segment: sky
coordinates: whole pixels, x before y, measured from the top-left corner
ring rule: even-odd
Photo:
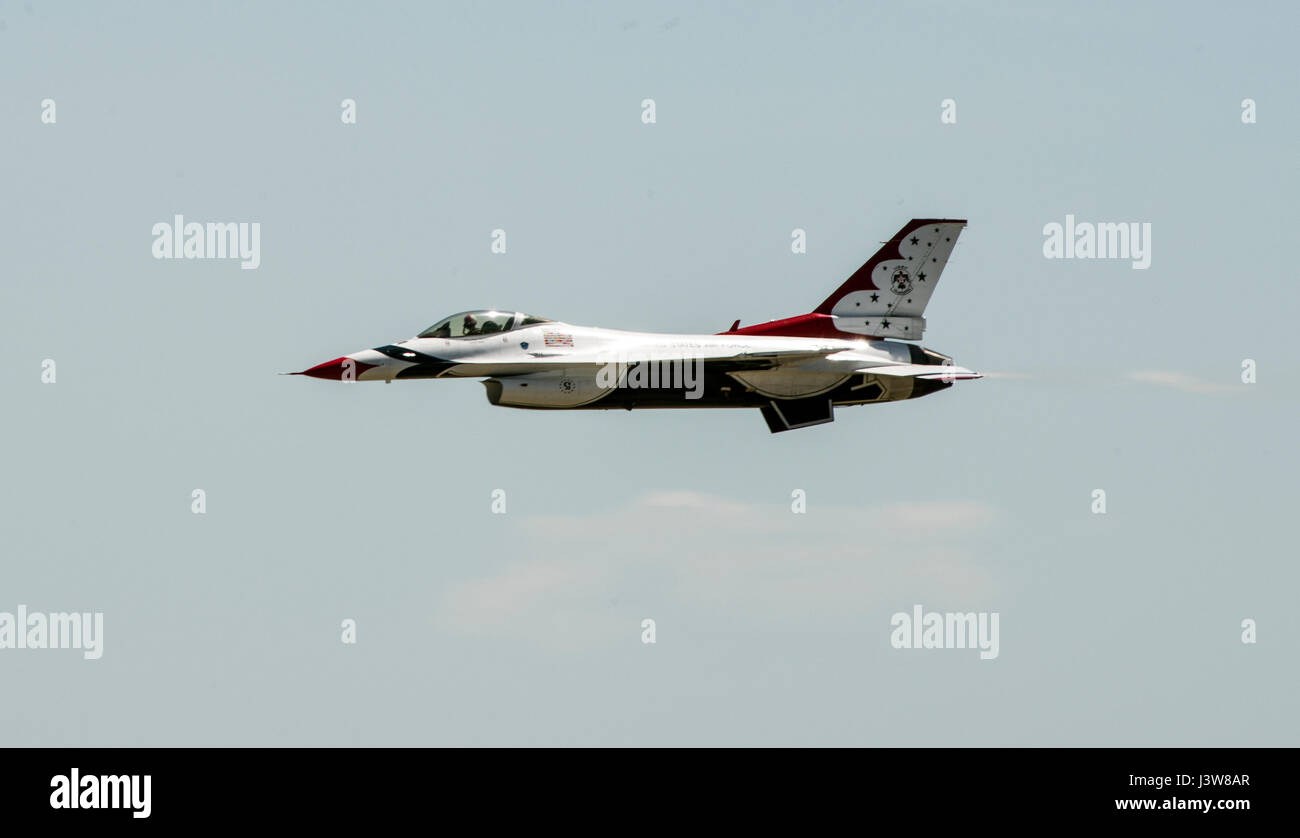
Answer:
[[[11,746],[751,746],[1295,746],[1300,630],[1293,535],[1300,372],[1293,244],[1299,183],[1294,4],[1126,3],[53,3],[0,1],[0,337],[4,468],[0,475],[0,611],[103,612],[102,657],[70,649],[0,649],[0,745]],[[413,335],[452,312],[494,307],[611,329],[706,333],[810,311],[913,216],[969,219],[927,312],[925,344],[988,376],[918,400],[838,409],[835,423],[771,436],[756,410],[526,412],[491,406],[473,380],[346,384],[277,375]],[[188,220],[260,223],[260,261],[154,259],[152,228],[179,213]],[[999,614],[999,651],[894,648],[891,618],[920,604],[925,611]],[[1079,221],[1150,223],[1151,262],[1044,258],[1045,224]],[[807,253],[792,253],[792,230],[806,231]]]

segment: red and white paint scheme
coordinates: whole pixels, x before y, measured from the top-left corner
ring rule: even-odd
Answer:
[[[342,381],[482,377],[492,405],[533,409],[758,408],[772,433],[834,421],[834,407],[916,398],[951,386],[954,380],[981,378],[980,374],[954,365],[949,357],[916,345],[925,328],[924,310],[966,222],[946,219],[913,219],[811,313],[741,328],[738,321],[726,332],[709,335],[642,333],[572,325],[511,311],[487,310],[457,313],[408,340],[352,353],[295,374]]]

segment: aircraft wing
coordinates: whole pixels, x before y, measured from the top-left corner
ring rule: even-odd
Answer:
[[[498,375],[518,375],[553,368],[597,367],[612,363],[658,362],[684,359],[698,359],[726,371],[764,370],[779,368],[795,372],[839,372],[845,374],[866,373],[884,376],[944,380],[962,380],[982,378],[981,374],[963,367],[946,364],[882,363],[879,357],[862,356],[846,351],[809,351],[804,349],[733,353],[709,352],[694,354],[654,350],[623,356],[610,355],[543,357],[521,364],[514,370],[494,373]]]
[[[597,367],[618,363],[628,364],[645,362],[690,361],[697,360],[708,363],[712,367],[734,370],[769,369],[777,365],[794,364],[825,359],[834,349],[823,351],[811,351],[807,349],[780,349],[755,352],[738,352],[722,349],[706,348],[694,351],[663,347],[650,347],[626,353],[605,350],[589,353],[530,353],[532,358],[517,365],[518,369],[494,375],[518,375],[549,369],[569,369],[586,366]]]

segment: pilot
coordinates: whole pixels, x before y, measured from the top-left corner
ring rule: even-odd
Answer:
[[[472,335],[479,334],[479,330],[476,319],[472,314],[466,314],[463,321],[463,334],[467,336]]]

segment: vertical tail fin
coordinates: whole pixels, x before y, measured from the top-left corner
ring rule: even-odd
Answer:
[[[919,339],[924,328],[922,314],[967,221],[954,219],[913,219],[856,271],[813,312],[834,315],[838,329],[876,336]]]
[[[956,219],[913,219],[811,313],[740,328],[738,320],[726,334],[767,335],[851,338],[861,337],[920,340],[925,327],[923,313],[967,221]]]

